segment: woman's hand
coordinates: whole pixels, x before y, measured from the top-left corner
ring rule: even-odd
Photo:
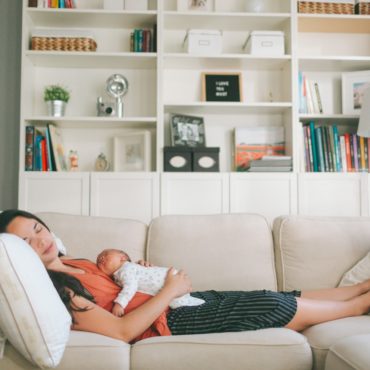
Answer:
[[[138,260],[136,263],[141,265],[142,266],[147,267],[151,267],[155,266],[151,263],[147,261],[140,259],[142,260]]]
[[[168,271],[164,286],[162,290],[165,290],[172,294],[174,298],[181,296],[192,291],[191,281],[187,274],[182,270],[181,270],[176,273],[175,274],[175,270],[172,266]]]

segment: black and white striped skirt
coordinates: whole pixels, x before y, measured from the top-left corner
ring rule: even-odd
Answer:
[[[276,292],[265,290],[260,290],[256,291],[229,291],[221,292],[213,291],[197,292],[191,293],[191,295],[205,300],[206,302],[199,306],[191,306],[181,307],[170,311],[167,317],[169,327],[173,335],[200,334],[211,333],[244,331],[268,328],[283,327],[289,323],[295,315],[297,308],[296,297],[300,297],[301,291],[283,292]]]

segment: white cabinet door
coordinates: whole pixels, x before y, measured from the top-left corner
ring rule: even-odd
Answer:
[[[19,192],[19,208],[33,212],[40,212],[44,211],[53,212],[58,212],[77,215],[89,215],[89,173],[81,172],[72,173],[68,172],[55,172],[51,173],[39,172],[25,172],[20,175]]]
[[[229,212],[229,178],[228,174],[216,173],[162,173],[161,200],[161,214],[217,214]]]
[[[96,216],[127,218],[149,223],[151,219],[159,215],[159,174],[150,172],[146,173],[101,173],[95,172],[91,174],[91,215]]]
[[[364,214],[364,207],[363,200],[364,188],[363,175],[358,173],[339,173],[327,174],[308,173],[299,175],[299,214],[317,216],[360,216]]]
[[[249,173],[230,173],[230,213],[257,213],[263,215],[271,223],[276,216],[294,214],[297,212],[297,188],[296,175],[291,173],[287,174],[265,173],[261,174]]]

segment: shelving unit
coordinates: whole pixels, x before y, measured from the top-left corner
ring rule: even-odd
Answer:
[[[149,0],[148,11],[107,11],[103,9],[103,0],[79,0],[79,9],[45,9],[29,8],[24,0],[23,31],[19,207],[35,211],[50,210],[63,212],[135,218],[148,222],[159,214],[180,213],[256,212],[264,214],[269,220],[282,213],[335,214],[352,200],[358,205],[347,214],[368,214],[368,174],[347,174],[303,173],[301,169],[301,122],[317,121],[340,125],[345,129],[356,130],[357,115],[343,115],[341,109],[341,72],[370,70],[370,16],[326,15],[298,14],[296,0],[213,0],[214,10],[210,12],[177,11],[177,0]],[[170,117],[173,113],[204,116],[207,146],[220,146],[220,173],[163,173],[163,147],[170,144]],[[293,156],[293,172],[261,174],[251,173],[234,173],[233,168],[233,131],[235,127],[250,127],[263,125],[285,127],[286,154]],[[79,151],[80,173],[37,173],[24,171],[24,131],[27,124],[44,128],[51,121],[62,130],[66,152],[72,149]],[[151,132],[151,171],[143,173],[94,172],[94,161],[102,151],[112,163],[112,138],[126,130],[145,129]],[[34,28],[60,28],[89,30],[99,46],[96,52],[31,51],[29,41]],[[201,73],[210,71],[225,72],[241,72],[243,99],[240,103],[214,103],[201,101]],[[124,98],[124,118],[96,117],[96,98],[104,94],[106,79],[113,73],[122,73],[129,80],[129,92]],[[243,46],[249,33],[254,30],[284,31],[285,37],[285,55],[278,57],[257,57],[244,53]],[[183,42],[188,29],[220,29],[223,36],[223,53],[216,56],[193,56],[185,51]],[[320,82],[326,111],[319,115],[298,114],[298,74],[299,70]],[[72,97],[68,105],[66,116],[58,119],[47,116],[42,94],[44,86],[52,83],[60,83],[70,88]],[[157,24],[157,53],[130,53],[130,32],[135,28],[152,28]],[[323,196],[320,191],[333,190],[332,198]],[[66,194],[68,178],[74,190]],[[350,189],[356,192],[343,195],[343,190]],[[354,187],[347,186],[349,180],[355,183]],[[325,200],[339,198],[337,203]]]

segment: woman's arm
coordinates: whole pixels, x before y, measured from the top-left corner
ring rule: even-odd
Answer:
[[[190,280],[182,270],[177,274],[173,276],[173,269],[169,269],[165,284],[161,291],[155,296],[141,306],[120,318],[113,315],[109,312],[82,297],[76,296],[72,298],[73,303],[80,308],[85,307],[89,310],[82,312],[73,311],[75,323],[72,329],[92,332],[129,342],[144,332],[167,307],[170,301],[175,298],[191,291],[191,285]]]

